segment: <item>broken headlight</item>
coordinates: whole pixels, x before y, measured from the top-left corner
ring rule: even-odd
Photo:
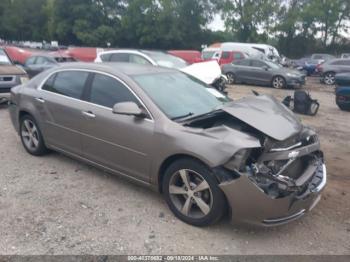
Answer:
[[[234,155],[230,160],[230,161],[225,164],[224,167],[230,170],[243,171],[244,171],[246,167],[246,163],[251,153],[251,149],[243,149],[234,154]]]

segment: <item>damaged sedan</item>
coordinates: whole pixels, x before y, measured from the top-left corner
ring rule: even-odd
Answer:
[[[173,69],[131,64],[90,64],[76,63],[49,70],[37,76],[27,83],[12,89],[10,107],[11,119],[27,152],[40,157],[52,149],[100,168],[110,173],[123,176],[162,193],[172,212],[181,220],[194,226],[206,226],[217,222],[228,212],[233,222],[267,226],[280,225],[301,217],[315,207],[326,184],[326,169],[317,134],[309,128],[302,125],[292,112],[271,96],[262,95],[249,97],[234,101],[190,75]]]

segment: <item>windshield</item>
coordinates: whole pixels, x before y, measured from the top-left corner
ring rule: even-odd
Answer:
[[[10,65],[12,64],[10,60],[4,50],[0,49],[0,64],[6,65]]]
[[[282,67],[282,66],[276,63],[269,61],[264,61],[270,68],[274,69],[278,69]]]
[[[215,89],[209,87],[205,84],[195,78],[180,72],[171,72],[169,73],[163,73],[133,76],[133,78],[160,109],[164,113],[171,119],[179,119],[189,117],[193,117],[209,113],[217,109],[224,104],[231,101],[228,97],[223,95]]]
[[[161,66],[169,68],[181,69],[187,67],[188,65],[186,61],[182,59],[172,55],[160,52],[144,52],[148,55],[160,66]]]

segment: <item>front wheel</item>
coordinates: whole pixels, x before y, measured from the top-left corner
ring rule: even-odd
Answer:
[[[277,89],[281,89],[286,87],[286,82],[284,78],[280,76],[277,76],[273,78],[272,82],[272,86]]]
[[[222,217],[226,209],[226,202],[225,197],[211,171],[204,165],[194,160],[188,159],[175,161],[166,171],[162,186],[165,199],[169,207],[177,218],[189,224],[196,226],[207,226],[215,223]]]

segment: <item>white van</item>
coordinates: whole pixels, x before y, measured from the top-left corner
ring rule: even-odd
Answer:
[[[246,43],[230,42],[225,42],[227,43],[222,43],[221,47],[224,49],[234,49],[248,47],[252,48],[262,53],[270,60],[271,60],[275,61],[280,59],[280,55],[277,49],[274,47],[270,45],[264,44]]]

